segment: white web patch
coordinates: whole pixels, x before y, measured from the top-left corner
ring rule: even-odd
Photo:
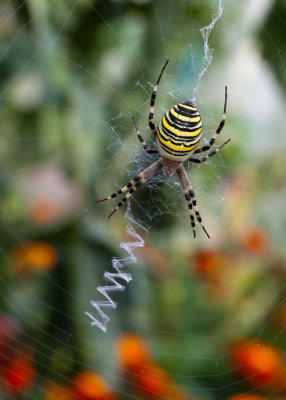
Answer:
[[[217,22],[221,17],[223,12],[223,1],[219,0],[219,4],[217,12],[213,17],[212,21],[211,22],[208,26],[201,28],[200,31],[202,35],[204,43],[204,52],[203,65],[200,72],[199,71],[198,77],[197,84],[194,90],[194,100],[196,100],[196,98],[199,93],[200,84],[211,63],[213,57],[212,56],[213,49],[210,48],[209,41],[209,37],[214,27]]]

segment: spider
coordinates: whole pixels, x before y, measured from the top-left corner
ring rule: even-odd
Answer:
[[[155,100],[159,83],[163,73],[169,61],[167,60],[161,71],[152,93],[149,117],[149,126],[151,130],[156,138],[158,150],[149,149],[139,131],[133,115],[132,117],[133,123],[139,140],[147,153],[155,154],[159,153],[162,156],[150,166],[130,180],[128,184],[104,199],[96,201],[100,202],[114,198],[128,190],[129,191],[122,199],[108,217],[109,218],[117,211],[138,188],[144,184],[156,173],[163,167],[164,175],[171,177],[176,172],[179,178],[188,205],[191,224],[194,237],[196,237],[195,222],[195,216],[209,239],[210,237],[203,223],[198,209],[197,202],[194,191],[184,168],[183,161],[189,161],[195,163],[200,163],[204,162],[214,155],[226,145],[232,139],[229,139],[217,148],[201,158],[197,158],[189,157],[193,154],[198,154],[209,150],[213,145],[217,137],[224,126],[226,117],[227,93],[227,86],[225,86],[225,97],[223,115],[216,131],[210,140],[208,144],[200,148],[196,149],[200,141],[202,134],[202,122],[198,108],[192,102],[188,101],[179,103],[170,108],[164,115],[157,130],[153,121]]]

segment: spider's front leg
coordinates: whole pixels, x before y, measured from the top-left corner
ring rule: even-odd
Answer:
[[[216,139],[223,128],[225,124],[226,116],[227,98],[227,86],[225,86],[225,98],[223,115],[222,119],[215,133],[210,140],[208,144],[199,149],[195,150],[193,154],[197,154],[208,150],[212,147]]]
[[[149,149],[144,140],[138,129],[137,125],[133,116],[132,115],[132,120],[134,124],[135,130],[137,134],[138,138],[142,145],[145,151],[150,154],[157,154],[158,152],[158,150]]]
[[[192,158],[190,158],[187,160],[195,163],[201,163],[205,161],[216,154],[219,151],[228,143],[232,140],[230,139],[229,139],[225,142],[215,150],[212,151],[208,154],[200,159]]]
[[[151,98],[150,110],[149,117],[149,126],[151,130],[155,136],[157,135],[157,131],[155,126],[153,122],[154,113],[154,109],[157,92],[158,87],[163,73],[169,61],[170,60],[167,60],[161,71],[155,86],[154,87]]]

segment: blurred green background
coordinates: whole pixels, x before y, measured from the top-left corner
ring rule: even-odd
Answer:
[[[141,133],[149,144],[154,140],[148,126],[150,97],[159,73],[167,58],[170,62],[160,85],[155,110],[155,122],[159,123],[164,112],[175,103],[193,98],[204,56],[204,44],[200,29],[210,23],[218,8],[219,1],[109,0],[38,0],[0,1],[0,73],[1,127],[0,166],[1,211],[1,308],[0,331],[1,399],[25,398],[30,399],[80,398],[90,400],[110,398],[99,394],[86,395],[74,393],[74,376],[90,369],[105,378],[117,399],[169,398],[226,399],[239,392],[255,393],[273,398],[286,396],[284,369],[280,366],[278,383],[268,386],[267,381],[253,382],[233,359],[232,343],[237,339],[261,340],[280,354],[284,364],[286,311],[285,296],[286,173],[285,150],[285,80],[286,48],[285,43],[286,3],[282,0],[223,0],[223,15],[210,34],[209,43],[213,59],[201,81],[196,101],[203,117],[205,138],[210,138],[221,120],[224,100],[224,86],[228,84],[227,122],[216,145],[230,138],[231,142],[217,155],[204,164],[186,167],[194,188],[203,220],[211,236],[209,241],[199,226],[194,241],[184,197],[175,177],[171,179],[160,174],[137,192],[130,204],[132,217],[125,216],[125,206],[108,221],[107,216],[117,204],[116,199],[98,205],[94,202],[117,190],[157,158],[144,154],[134,132],[131,116],[135,117]],[[114,345],[123,332],[134,332],[147,341],[152,351],[153,360],[182,394],[140,392],[140,384],[125,376],[116,359]],[[104,271],[112,272],[112,257],[127,257],[120,244],[131,239],[126,236],[126,227],[129,222],[145,242],[145,247],[134,251],[139,262],[126,266],[133,279],[124,291],[110,295],[118,304],[116,309],[106,311],[110,319],[106,334],[93,326],[85,311],[96,314],[89,300],[105,300],[95,288],[104,285]],[[26,385],[8,381],[7,372],[18,355],[31,361],[32,376],[24,379]],[[66,388],[69,394],[51,394],[51,382]]]

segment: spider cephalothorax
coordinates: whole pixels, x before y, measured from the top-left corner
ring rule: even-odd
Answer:
[[[139,131],[136,123],[134,117],[132,117],[136,132],[141,143],[146,152],[151,153],[159,153],[162,157],[135,177],[125,186],[111,195],[99,201],[100,202],[114,198],[128,190],[129,191],[118,204],[109,216],[110,217],[121,207],[134,192],[139,187],[145,183],[149,179],[159,170],[163,168],[164,174],[171,176],[176,172],[181,183],[188,206],[194,237],[196,236],[195,227],[195,219],[194,214],[208,237],[210,237],[203,224],[198,208],[194,192],[183,165],[184,160],[196,163],[202,163],[215,154],[231,140],[229,139],[216,149],[212,151],[202,158],[192,158],[191,155],[207,151],[212,147],[217,137],[225,124],[226,115],[227,93],[227,88],[225,85],[225,98],[223,116],[221,121],[215,133],[212,137],[208,144],[198,149],[196,149],[200,141],[202,133],[202,122],[199,111],[195,105],[189,101],[179,103],[169,109],[164,115],[157,130],[153,122],[154,106],[159,82],[168,62],[167,61],[162,69],[152,94],[149,118],[149,126],[156,138],[158,150],[149,149]]]

